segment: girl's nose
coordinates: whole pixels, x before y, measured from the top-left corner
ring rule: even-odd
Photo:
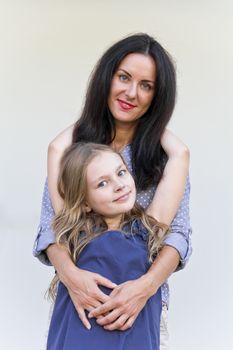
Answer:
[[[114,190],[116,192],[118,192],[122,190],[123,188],[124,190],[125,185],[119,180],[118,179],[115,183]]]

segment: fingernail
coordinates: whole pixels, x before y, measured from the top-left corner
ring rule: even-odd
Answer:
[[[91,329],[91,325],[87,325],[87,329],[90,330]]]
[[[90,312],[88,315],[88,318],[92,318],[92,314]]]

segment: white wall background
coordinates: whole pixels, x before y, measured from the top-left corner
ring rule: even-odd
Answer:
[[[89,74],[98,58],[107,47],[127,34],[144,31],[156,37],[173,56],[177,64],[179,96],[171,127],[190,147],[192,158],[190,171],[192,186],[191,210],[194,233],[193,239],[194,253],[188,268],[171,277],[170,333],[171,337],[171,350],[227,350],[233,348],[232,329],[233,321],[232,284],[232,236],[233,232],[232,215],[233,148],[232,143],[233,119],[232,115],[233,49],[233,3],[229,0],[207,0],[203,1],[171,0],[120,0],[116,1],[110,0],[45,0],[0,0],[0,7],[0,126],[1,157],[0,232],[0,348],[10,350],[43,350],[49,304],[42,298],[52,275],[52,269],[43,266],[32,257],[31,251],[39,216],[43,183],[46,173],[46,155],[48,143],[57,133],[76,119],[80,111]]]

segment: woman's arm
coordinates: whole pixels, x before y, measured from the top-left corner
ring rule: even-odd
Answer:
[[[189,162],[189,150],[172,132],[166,129],[161,138],[161,144],[163,148],[168,156],[168,160],[161,179],[158,185],[153,199],[146,211],[147,213],[155,218],[159,221],[168,225],[169,226],[174,218],[180,204],[184,192],[186,180],[188,174]]]
[[[106,316],[96,321],[101,325],[110,330],[118,329],[125,330],[132,326],[139,313],[142,309],[150,296],[152,296],[178,266],[180,259],[180,255],[176,249],[168,245],[163,247],[148,272],[139,279],[132,281],[128,281],[116,287],[111,294],[111,299],[103,305],[92,311],[89,316],[98,317],[109,312]],[[166,130],[162,137],[161,142],[163,147],[169,158],[165,168],[163,176],[157,188],[156,193],[147,212],[158,220],[169,225],[170,225],[176,213],[183,195],[188,171],[189,157],[189,152],[186,146],[173,135],[170,131]]]
[[[74,127],[74,124],[69,127],[61,132],[49,145],[48,150],[47,164],[48,182],[48,187],[52,205],[56,214],[57,214],[62,207],[62,200],[58,192],[57,188],[57,184],[59,171],[60,161],[64,152],[66,148],[70,146],[72,142],[72,135]]]
[[[62,205],[62,201],[57,190],[57,182],[59,170],[59,163],[64,151],[72,143],[72,135],[73,127],[72,125],[60,134],[50,143],[48,153],[48,181],[46,181],[43,195],[41,215],[39,230],[35,244],[33,253],[42,261],[46,263],[52,263],[60,279],[67,288],[71,298],[82,322],[88,328],[90,328],[90,324],[86,317],[85,310],[91,311],[94,308],[107,301],[110,298],[99,289],[98,285],[102,285],[108,288],[114,288],[115,284],[98,274],[83,270],[76,267],[67,251],[55,243],[55,236],[51,226],[54,215],[59,211]]]

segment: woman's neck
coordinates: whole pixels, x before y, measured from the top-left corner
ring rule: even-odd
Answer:
[[[135,129],[135,123],[133,126],[130,122],[129,124],[123,123],[116,123],[116,135],[111,145],[115,151],[121,151],[124,147],[132,142],[133,137]]]

